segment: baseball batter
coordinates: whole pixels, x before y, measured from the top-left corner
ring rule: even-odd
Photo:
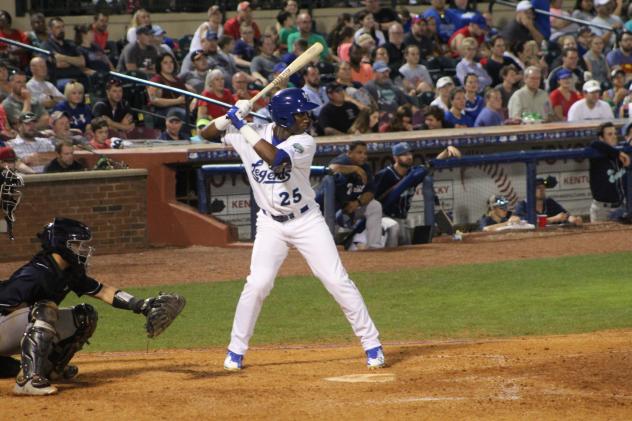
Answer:
[[[225,370],[240,370],[243,366],[243,359],[264,301],[272,289],[277,272],[287,255],[289,245],[296,247],[306,260],[313,272],[341,307],[354,332],[360,339],[367,356],[367,367],[372,368],[384,367],[384,357],[378,333],[360,293],[342,265],[333,239],[314,199],[315,195],[309,180],[310,168],[316,149],[315,140],[305,132],[311,124],[309,111],[319,106],[309,101],[303,90],[292,88],[282,90],[273,96],[268,106],[273,122],[265,125],[249,125],[243,120],[250,110],[249,101],[239,101],[226,115],[216,119],[201,132],[205,139],[214,139],[221,135],[222,142],[233,147],[243,161],[256,202],[260,209],[257,220],[257,231],[251,258],[250,273],[237,305],[228,351],[224,364]]]

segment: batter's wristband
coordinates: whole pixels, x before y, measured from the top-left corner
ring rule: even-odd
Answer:
[[[261,139],[261,137],[253,128],[248,125],[244,125],[240,130],[240,132],[248,142],[249,143],[254,147]]]
[[[225,131],[230,125],[232,121],[225,115],[223,115],[213,120],[213,124],[214,123],[216,128],[221,131]]]

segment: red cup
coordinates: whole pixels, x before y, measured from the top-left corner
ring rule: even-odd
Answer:
[[[546,227],[547,223],[547,215],[546,215],[541,214],[537,216],[537,220],[538,226],[539,228],[543,228]]]

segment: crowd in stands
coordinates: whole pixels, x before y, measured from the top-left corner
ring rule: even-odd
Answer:
[[[332,30],[319,34],[314,17],[295,0],[286,0],[275,25],[264,27],[257,22],[257,12],[248,1],[239,2],[234,16],[226,20],[218,5],[209,7],[207,18],[190,35],[177,39],[152,22],[150,13],[141,8],[133,14],[124,41],[109,38],[107,13],[99,13],[89,22],[74,26],[74,38],[61,18],[34,13],[30,17],[31,28],[14,28],[10,14],[0,10],[0,36],[49,51],[50,56],[0,42],[0,140],[11,146],[34,139],[51,153],[60,140],[103,148],[121,144],[110,139],[152,138],[167,141],[189,139],[198,127],[225,113],[224,108],[173,91],[115,79],[108,73],[113,70],[231,104],[253,96],[314,42],[325,46],[319,60],[287,80],[287,86],[301,87],[320,107],[313,111],[313,135],[320,135],[490,126],[531,122],[574,121],[628,117],[632,95],[628,81],[632,80],[632,24],[620,3],[613,0],[578,0],[573,10],[564,10],[562,1],[520,0],[509,22],[500,23],[489,12],[481,13],[466,0],[430,0],[430,6],[418,15],[381,6],[378,0],[363,0],[362,7],[340,15]],[[254,109],[265,116],[268,97],[259,101]],[[584,20],[585,26],[555,16],[571,16]],[[66,119],[69,127],[66,134],[58,134]],[[550,9],[551,16],[538,13],[534,9]],[[603,30],[604,24],[618,31]]]

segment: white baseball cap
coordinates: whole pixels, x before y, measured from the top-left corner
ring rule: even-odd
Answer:
[[[452,79],[448,76],[444,76],[437,80],[436,86],[437,88],[441,88],[450,84],[454,85],[454,83]]]
[[[595,6],[603,6],[608,4],[612,1],[610,0],[595,0],[594,2]]]
[[[525,11],[534,8],[529,0],[521,0],[516,6],[516,11],[519,12]],[[598,1],[600,0],[596,0]]]
[[[583,91],[589,93],[599,91],[601,91],[601,87],[600,83],[596,80],[590,80],[586,82],[585,82],[583,86]]]

